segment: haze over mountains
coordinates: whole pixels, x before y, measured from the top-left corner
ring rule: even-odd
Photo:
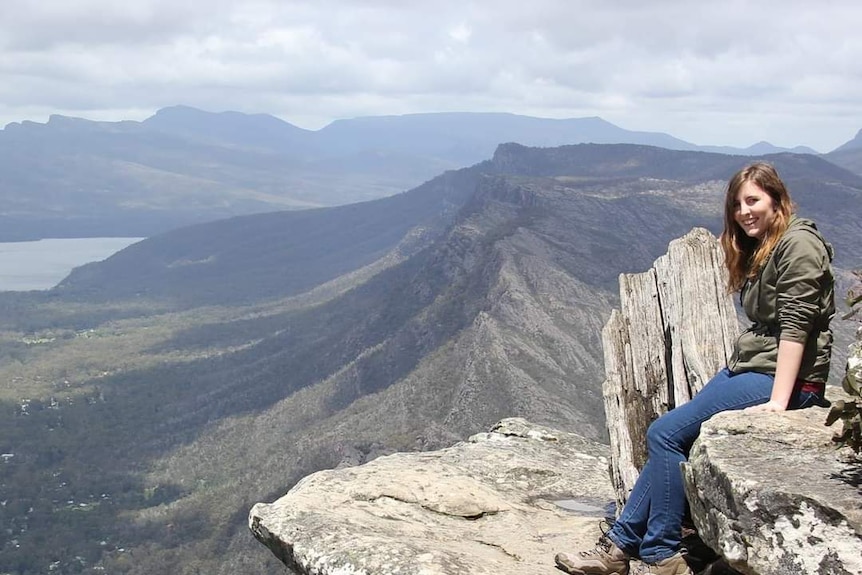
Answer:
[[[627,131],[598,118],[555,120],[503,114],[445,113],[338,120],[318,131],[305,130],[266,114],[211,113],[181,106],[163,109],[143,122],[97,122],[54,115],[45,125],[32,122],[11,123],[0,134],[0,201],[4,207],[0,217],[0,241],[54,237],[107,236],[147,236],[186,225],[237,215],[287,209],[341,205],[387,196],[409,189],[449,169],[465,167],[489,158],[499,143],[509,142],[546,147],[580,143],[635,143],[680,150],[696,150],[738,154],[761,154],[785,151],[763,142],[744,150],[693,145],[665,134]],[[861,151],[844,147],[829,155],[835,162],[859,172]],[[814,152],[801,146],[792,151]]]
[[[0,573],[60,573],[277,573],[282,567],[247,534],[245,516],[251,502],[273,499],[305,474],[321,468],[356,463],[389,451],[439,447],[483,429],[502,417],[517,416],[603,439],[601,328],[617,298],[617,274],[645,270],[673,239],[700,225],[717,231],[725,181],[750,158],[634,145],[578,145],[541,149],[506,143],[485,162],[443,174],[405,193],[349,206],[244,216],[177,229],[138,243],[101,262],[78,269],[57,288],[44,294],[0,294],[0,378],[8,384],[0,390],[0,453],[10,454],[0,471],[7,504],[0,507],[0,522],[6,534],[0,546]],[[862,178],[815,155],[780,154],[768,157],[786,178],[804,215],[814,217],[837,249],[836,270],[862,267]]]

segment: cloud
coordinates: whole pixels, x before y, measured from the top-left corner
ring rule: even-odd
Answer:
[[[341,117],[431,111],[505,111],[550,117],[599,116],[627,128],[669,132],[697,143],[746,145],[766,138],[780,145],[809,144],[827,151],[851,138],[862,124],[862,104],[854,100],[862,87],[862,41],[854,28],[862,13],[856,2],[728,2],[718,3],[551,0],[478,2],[442,0],[437,2],[324,0],[320,1],[140,0],[118,3],[105,0],[4,0],[0,9],[0,120],[41,119],[53,112],[116,120],[130,113],[146,116],[161,107],[181,103],[208,109],[271,113],[302,126],[314,128]]]

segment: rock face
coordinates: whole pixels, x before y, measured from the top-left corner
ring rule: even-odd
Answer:
[[[848,452],[837,452],[831,443],[832,430],[824,426],[827,408],[811,408],[805,410],[775,414],[748,415],[738,412],[721,413],[705,423],[683,470],[693,517],[703,540],[723,555],[734,568],[746,574],[767,575],[827,574],[842,575],[862,575],[862,461],[851,458]]]
[[[452,447],[438,451],[384,456],[362,466],[317,472],[303,479],[286,495],[272,504],[256,504],[250,513],[249,524],[254,535],[274,552],[283,562],[300,573],[317,575],[405,573],[431,575],[558,573],[553,565],[554,553],[578,543],[587,548],[599,536],[598,525],[614,495],[607,474],[607,448],[574,435],[532,425],[521,419],[506,419],[491,430]]]
[[[646,459],[646,433],[649,423],[674,406],[686,402],[725,364],[739,329],[731,298],[725,291],[726,275],[721,250],[714,236],[707,230],[696,228],[685,236],[670,243],[667,254],[658,259],[648,272],[620,275],[621,310],[614,310],[603,331],[606,380],[603,389],[612,455],[612,475],[619,503],[624,503]]]

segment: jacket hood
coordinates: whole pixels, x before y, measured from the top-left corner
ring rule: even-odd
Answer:
[[[831,244],[827,242],[817,228],[816,224],[812,220],[792,214],[790,218],[787,229],[785,233],[795,232],[810,233],[816,236],[824,245],[828,254],[830,263],[834,258],[834,250]]]

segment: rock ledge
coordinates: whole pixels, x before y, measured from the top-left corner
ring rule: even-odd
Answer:
[[[810,408],[805,410],[772,414],[744,414],[736,411],[718,414],[705,424],[684,468],[687,492],[694,520],[702,539],[725,557],[729,564],[742,573],[762,575],[821,574],[862,575],[862,461],[855,460],[849,450],[838,452],[830,441],[832,430],[824,426],[828,409]]]
[[[254,505],[249,518],[250,530],[286,564],[302,574],[326,575],[410,573],[428,575],[559,573],[553,566],[553,554],[578,542],[588,548],[597,539],[599,522],[614,497],[608,474],[608,448],[575,435],[535,425],[516,418],[501,421],[488,433],[478,434],[467,441],[439,451],[388,455],[358,467],[322,471],[308,476],[275,503]]]

